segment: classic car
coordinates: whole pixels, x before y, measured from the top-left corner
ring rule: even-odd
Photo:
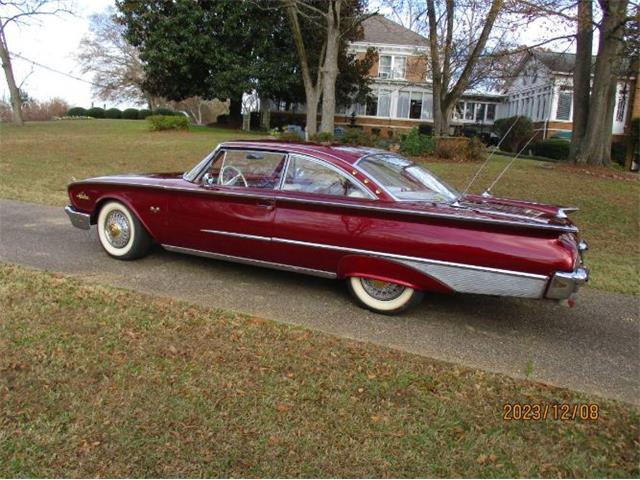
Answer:
[[[71,183],[67,189],[71,203],[65,209],[73,225],[86,230],[96,224],[99,241],[109,256],[128,261],[145,255],[154,241],[166,250],[325,277],[343,279],[360,305],[379,313],[396,313],[418,302],[426,292],[479,294],[573,301],[579,286],[587,281],[588,273],[582,258],[587,246],[566,214],[574,209],[526,201],[461,194],[419,164],[388,151],[359,147],[333,146],[264,140],[228,142],[220,145],[187,173],[137,174],[97,177]]]

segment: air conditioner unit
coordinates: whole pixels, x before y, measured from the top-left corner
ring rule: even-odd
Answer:
[[[390,78],[390,73],[388,72],[379,72],[378,74],[378,78]]]

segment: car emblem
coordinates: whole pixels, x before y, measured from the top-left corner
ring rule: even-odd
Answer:
[[[76,195],[76,198],[83,200],[89,200],[89,196],[84,192],[81,192]]]

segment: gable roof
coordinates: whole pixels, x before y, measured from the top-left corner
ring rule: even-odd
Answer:
[[[535,49],[531,51],[531,55],[553,72],[566,73],[573,73],[575,68],[576,58],[576,53],[560,52],[554,52]],[[593,60],[595,60],[594,56]]]
[[[419,46],[426,47],[428,42],[427,38],[387,18],[382,15],[376,14],[364,20],[361,25],[363,29],[363,37],[361,41],[369,43],[382,44],[400,45]]]

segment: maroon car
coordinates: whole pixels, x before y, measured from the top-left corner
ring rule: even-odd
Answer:
[[[96,223],[100,243],[110,256],[128,261],[145,255],[154,241],[167,250],[326,277],[344,279],[360,304],[376,312],[395,313],[419,301],[425,291],[447,293],[456,292],[572,301],[579,286],[587,281],[588,272],[582,263],[582,252],[588,248],[565,213],[573,209],[525,201],[460,194],[423,167],[397,154],[375,149],[262,141],[236,141],[222,144],[187,173],[107,176],[71,183],[68,188],[71,204],[65,208],[74,226],[85,229]]]

